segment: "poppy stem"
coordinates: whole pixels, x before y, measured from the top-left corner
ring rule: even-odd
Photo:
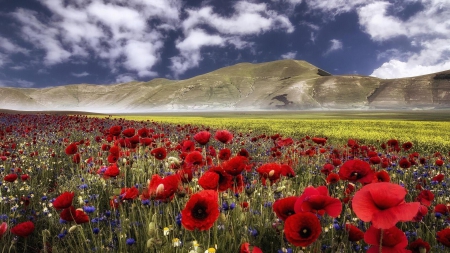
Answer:
[[[382,246],[383,234],[383,229],[380,229],[381,233],[380,238],[379,249],[379,253],[382,253],[382,248],[383,244]]]

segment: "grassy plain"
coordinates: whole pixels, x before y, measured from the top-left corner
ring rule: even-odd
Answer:
[[[178,113],[156,113],[150,114],[120,115],[115,117],[123,117],[129,120],[152,120],[156,122],[181,124],[202,125],[218,129],[222,128],[244,133],[250,132],[272,134],[278,133],[285,136],[299,139],[307,136],[328,137],[330,143],[343,143],[350,139],[355,139],[367,144],[376,144],[392,139],[397,139],[401,142],[410,141],[422,151],[450,150],[450,110],[436,110],[434,111],[329,111],[325,112],[309,111],[285,111],[279,112],[275,111],[231,112],[200,112]]]

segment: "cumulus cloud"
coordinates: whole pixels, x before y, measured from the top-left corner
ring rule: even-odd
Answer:
[[[290,51],[292,52],[288,52],[282,55],[281,56],[282,59],[295,59],[297,54],[297,51]]]
[[[330,46],[326,51],[324,54],[325,55],[327,55],[332,52],[335,51],[339,50],[343,48],[343,43],[339,40],[335,39],[331,39],[333,40],[330,40],[331,45]]]
[[[153,69],[160,58],[160,52],[164,44],[164,39],[163,31],[169,29],[175,29],[180,20],[181,0],[156,0],[152,1],[130,0],[126,1],[116,0],[105,2],[101,0],[79,0],[75,1],[51,0],[40,0],[40,2],[50,10],[52,14],[48,19],[35,12],[23,9],[16,10],[12,15],[21,25],[21,33],[23,38],[44,51],[44,64],[52,65],[72,60],[89,58],[93,54],[106,62],[113,72],[121,68],[136,72],[137,75],[141,77],[158,75]]]
[[[201,54],[201,48],[209,46],[215,46],[222,47],[226,45],[231,45],[238,49],[248,48],[254,44],[245,40],[245,36],[258,35],[271,30],[278,30],[290,33],[294,32],[294,27],[286,15],[280,14],[269,8],[267,4],[263,3],[253,3],[245,1],[239,1],[234,4],[234,13],[230,16],[225,17],[217,14],[211,6],[207,6],[197,9],[189,9],[185,11],[189,16],[181,23],[184,37],[176,41],[176,47],[180,53],[178,56],[171,58],[172,63],[171,68],[176,77],[191,68],[197,67],[202,59]],[[201,26],[206,26],[211,29],[211,32],[206,32]]]
[[[28,54],[29,52],[30,51],[14,43],[10,40],[9,39],[0,37],[0,50],[1,50],[7,53],[17,53]]]
[[[78,77],[83,77],[91,75],[87,72],[85,70],[84,72],[78,73],[71,73],[73,76]]]

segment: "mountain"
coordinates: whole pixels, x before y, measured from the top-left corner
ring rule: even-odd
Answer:
[[[38,89],[34,88],[14,88],[6,87],[0,88],[0,109],[38,111],[83,111],[117,113],[132,112],[214,110],[277,110],[326,109],[351,109],[372,108],[395,109],[438,108],[450,108],[450,70],[433,74],[401,79],[381,79],[367,76],[351,75],[334,76],[323,70],[304,61],[290,60],[282,60],[256,64],[243,63],[219,69],[209,73],[184,80],[171,80],[159,78],[146,82],[133,82],[109,85],[78,84]]]

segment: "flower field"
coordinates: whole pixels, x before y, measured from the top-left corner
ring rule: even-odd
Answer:
[[[152,117],[104,118],[77,116],[0,114],[0,252],[7,252],[250,252],[445,252],[450,246],[448,174],[450,143],[450,122],[336,119],[332,120],[247,119],[164,118]]]

